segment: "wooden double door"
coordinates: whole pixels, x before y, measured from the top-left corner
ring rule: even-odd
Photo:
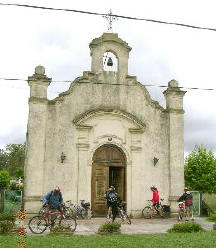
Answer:
[[[108,187],[110,186],[114,186],[119,196],[122,200],[127,200],[125,199],[126,191],[126,185],[125,181],[126,175],[125,167],[126,165],[126,161],[125,156],[122,150],[116,146],[112,145],[104,145],[96,150],[93,159],[92,171],[91,198],[91,203],[93,215],[97,216],[100,215],[105,215],[107,212],[107,207],[106,200],[104,196]]]

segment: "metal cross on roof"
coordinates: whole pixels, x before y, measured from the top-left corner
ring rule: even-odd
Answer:
[[[111,32],[113,31],[112,26],[113,21],[117,20],[118,18],[114,16],[113,15],[111,9],[110,9],[109,13],[105,15],[103,15],[104,18],[108,20],[108,31]]]

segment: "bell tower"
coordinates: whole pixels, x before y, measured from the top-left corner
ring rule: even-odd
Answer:
[[[120,77],[118,78],[125,78],[128,74],[128,64],[129,52],[131,51],[131,47],[124,41],[118,37],[118,34],[114,33],[104,33],[101,37],[94,39],[93,40],[89,45],[91,53],[92,60],[91,63],[91,71],[95,73],[99,73],[104,71],[103,62],[103,57],[105,53],[110,52],[114,54],[117,59],[117,69],[118,67],[117,73],[118,73]]]

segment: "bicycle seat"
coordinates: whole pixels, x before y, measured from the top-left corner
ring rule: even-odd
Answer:
[[[90,203],[88,202],[81,202],[81,206],[85,208],[88,207],[90,207]]]

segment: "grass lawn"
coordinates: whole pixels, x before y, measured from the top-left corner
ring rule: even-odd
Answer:
[[[148,234],[142,235],[106,235],[98,236],[100,235],[82,236],[75,235],[71,236],[57,236],[52,235],[40,236],[32,235],[27,237],[27,248],[67,248],[71,247],[76,248],[143,248],[181,248],[185,247],[190,248],[216,248],[216,232],[211,231],[207,232],[181,234],[158,234],[152,235]],[[18,237],[17,235],[0,235],[0,248],[11,248],[18,247],[17,243]]]

